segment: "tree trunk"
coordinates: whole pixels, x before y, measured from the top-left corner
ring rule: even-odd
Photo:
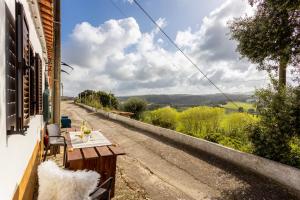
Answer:
[[[279,86],[282,87],[286,87],[286,71],[288,60],[286,57],[287,56],[281,56],[280,60],[279,71]]]

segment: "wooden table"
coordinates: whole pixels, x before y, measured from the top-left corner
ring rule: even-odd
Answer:
[[[113,177],[113,181],[111,193],[111,197],[115,196],[114,195],[115,188],[116,168],[117,156],[126,154],[121,148],[115,145],[103,146],[83,148],[79,148],[73,149],[70,140],[69,134],[66,134],[66,138],[68,142],[67,162],[66,165],[67,168],[73,170],[81,170],[85,169],[97,171],[101,176],[100,180],[100,184],[110,177]]]

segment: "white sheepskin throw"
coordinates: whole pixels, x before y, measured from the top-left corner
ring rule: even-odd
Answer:
[[[65,170],[60,168],[52,161],[46,161],[39,165],[38,170],[39,185],[39,189],[38,200],[90,200],[89,194],[94,191],[98,184],[100,176],[97,172],[91,171],[77,171]]]

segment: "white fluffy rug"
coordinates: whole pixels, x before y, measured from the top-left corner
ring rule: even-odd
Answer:
[[[38,168],[39,186],[39,191],[38,200],[89,200],[89,194],[97,187],[100,177],[99,173],[92,171],[75,171],[65,170],[60,168],[52,161],[46,161],[41,164]]]

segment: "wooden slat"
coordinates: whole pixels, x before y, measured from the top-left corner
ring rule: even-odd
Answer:
[[[47,7],[45,6],[41,6],[40,9],[41,14],[44,15],[45,14],[52,17],[53,16],[53,12],[52,8]]]
[[[53,31],[51,31],[44,29],[44,31],[45,35],[49,35],[52,36],[53,35]]]
[[[46,30],[50,32],[53,32],[53,27],[47,25],[43,25],[45,31]]]
[[[42,15],[42,20],[45,21],[50,21],[48,22],[53,23],[53,17],[48,16],[46,15]]]
[[[7,129],[11,129],[11,126],[16,127],[16,96],[17,92],[16,79],[16,68],[17,60],[16,53],[17,55],[16,46],[16,32],[15,21],[13,17],[11,12],[8,10],[6,10],[6,28],[8,36],[8,42],[6,54],[7,58],[6,67],[6,98],[7,106],[6,104],[7,110],[6,121]]]
[[[53,23],[49,22],[51,21],[43,20],[44,21],[42,22],[44,27],[46,25],[52,27],[53,29]]]
[[[39,0],[39,2],[40,4],[49,8],[52,8],[52,1],[46,0]]]
[[[125,153],[123,149],[117,146],[108,146],[110,150],[115,154],[113,155],[125,155]]]
[[[89,148],[82,148],[82,152],[84,157],[84,159],[93,159],[98,158],[98,154],[97,153],[93,147]]]
[[[99,147],[96,147],[96,149],[99,155],[102,157],[112,156],[113,154],[107,146],[103,146]]]
[[[46,4],[40,3],[40,5],[39,3],[40,7],[45,7],[43,8],[53,10],[53,7],[52,9],[51,4]]]
[[[52,40],[46,39],[46,42],[51,43],[54,41]],[[48,53],[51,53],[50,50],[51,49],[48,49]],[[48,46],[48,48],[49,48],[49,47]]]
[[[53,48],[51,44],[53,44],[53,39],[48,39],[50,38],[46,37],[47,49],[48,53],[52,53],[52,50]]]
[[[82,160],[83,159],[80,149],[75,149],[71,151],[68,151],[67,155],[68,159],[68,162],[79,160]]]

